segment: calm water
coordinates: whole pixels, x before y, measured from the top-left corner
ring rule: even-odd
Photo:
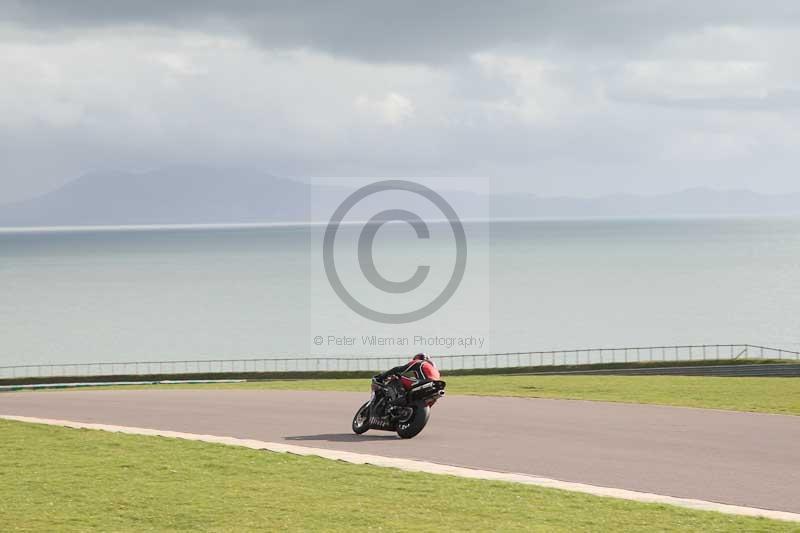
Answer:
[[[432,353],[453,353],[696,343],[758,343],[796,349],[800,346],[800,219],[764,219],[542,221],[467,224],[470,241],[468,270],[460,292],[440,311],[420,324],[393,327],[371,324],[352,313],[332,293],[322,272],[319,250],[320,227],[286,227],[35,232],[0,232],[0,365],[68,362],[263,357],[284,355],[408,353],[422,347],[370,346],[363,336],[428,336],[484,338],[484,346],[426,348]],[[418,241],[408,228],[384,227],[376,245],[375,263],[387,279],[405,279],[418,264],[432,264],[431,286],[446,280],[453,250],[440,243]],[[384,295],[370,294],[357,266],[343,264],[340,268],[344,281],[369,304],[397,306]],[[348,244],[358,232],[344,228],[340,255],[356,255]],[[426,284],[406,306],[412,307],[438,291]],[[358,337],[352,345],[328,344],[330,338]],[[322,347],[312,341],[318,334],[326,339]]]

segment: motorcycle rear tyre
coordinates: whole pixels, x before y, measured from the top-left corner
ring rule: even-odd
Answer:
[[[415,437],[424,429],[428,422],[430,417],[430,406],[414,406],[414,415],[406,422],[400,422],[397,426],[397,433],[400,438],[405,439],[410,439]]]

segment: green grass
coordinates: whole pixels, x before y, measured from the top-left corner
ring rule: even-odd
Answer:
[[[457,376],[445,377],[448,384],[448,394],[591,400],[602,401],[655,404],[796,415],[800,415],[800,378],[696,377],[674,376]],[[147,386],[151,388],[197,388],[267,390],[367,391],[370,383],[364,379],[281,380],[232,384]]]
[[[547,532],[608,531],[622,532],[675,531],[733,532],[800,531],[797,524],[695,511],[662,505],[643,504],[521,485],[418,474],[210,444],[32,425],[0,420],[0,528],[5,531],[270,531],[538,531]],[[421,517],[417,511],[424,501],[430,503],[431,511]]]
[[[7,377],[0,379],[0,386],[9,386],[31,384],[48,384],[81,383],[89,379],[95,382],[143,381],[151,382],[164,381],[222,380],[237,379],[254,381],[277,380],[343,379],[369,379],[376,371],[267,371],[192,373],[119,374],[91,376],[41,376]],[[529,374],[612,369],[645,369],[679,367],[693,367],[789,364],[798,362],[794,360],[768,359],[710,359],[706,360],[672,361],[653,361],[558,365],[475,368],[471,369],[447,370],[449,376],[525,375]],[[134,369],[139,367],[134,363],[119,363]],[[149,363],[142,363],[142,371],[147,369]],[[158,368],[158,363],[154,363],[154,368]]]

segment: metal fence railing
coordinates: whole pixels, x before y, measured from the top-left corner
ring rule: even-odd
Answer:
[[[158,375],[225,374],[284,372],[378,371],[399,365],[408,360],[408,356],[381,356],[377,357],[314,357],[156,361],[0,366],[0,379],[70,377]],[[487,369],[615,363],[690,361],[709,360],[766,359],[800,360],[800,352],[747,344],[727,344],[723,345],[701,345],[603,348],[436,356],[435,361],[442,371],[454,370]]]

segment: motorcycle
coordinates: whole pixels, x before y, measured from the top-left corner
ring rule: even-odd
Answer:
[[[445,395],[446,382],[439,380],[430,380],[416,381],[404,376],[393,376],[382,382],[373,377],[371,387],[372,394],[370,400],[360,407],[352,421],[353,432],[360,435],[371,429],[385,431],[396,432],[401,439],[410,439],[418,435],[425,427],[429,421],[431,407]]]

